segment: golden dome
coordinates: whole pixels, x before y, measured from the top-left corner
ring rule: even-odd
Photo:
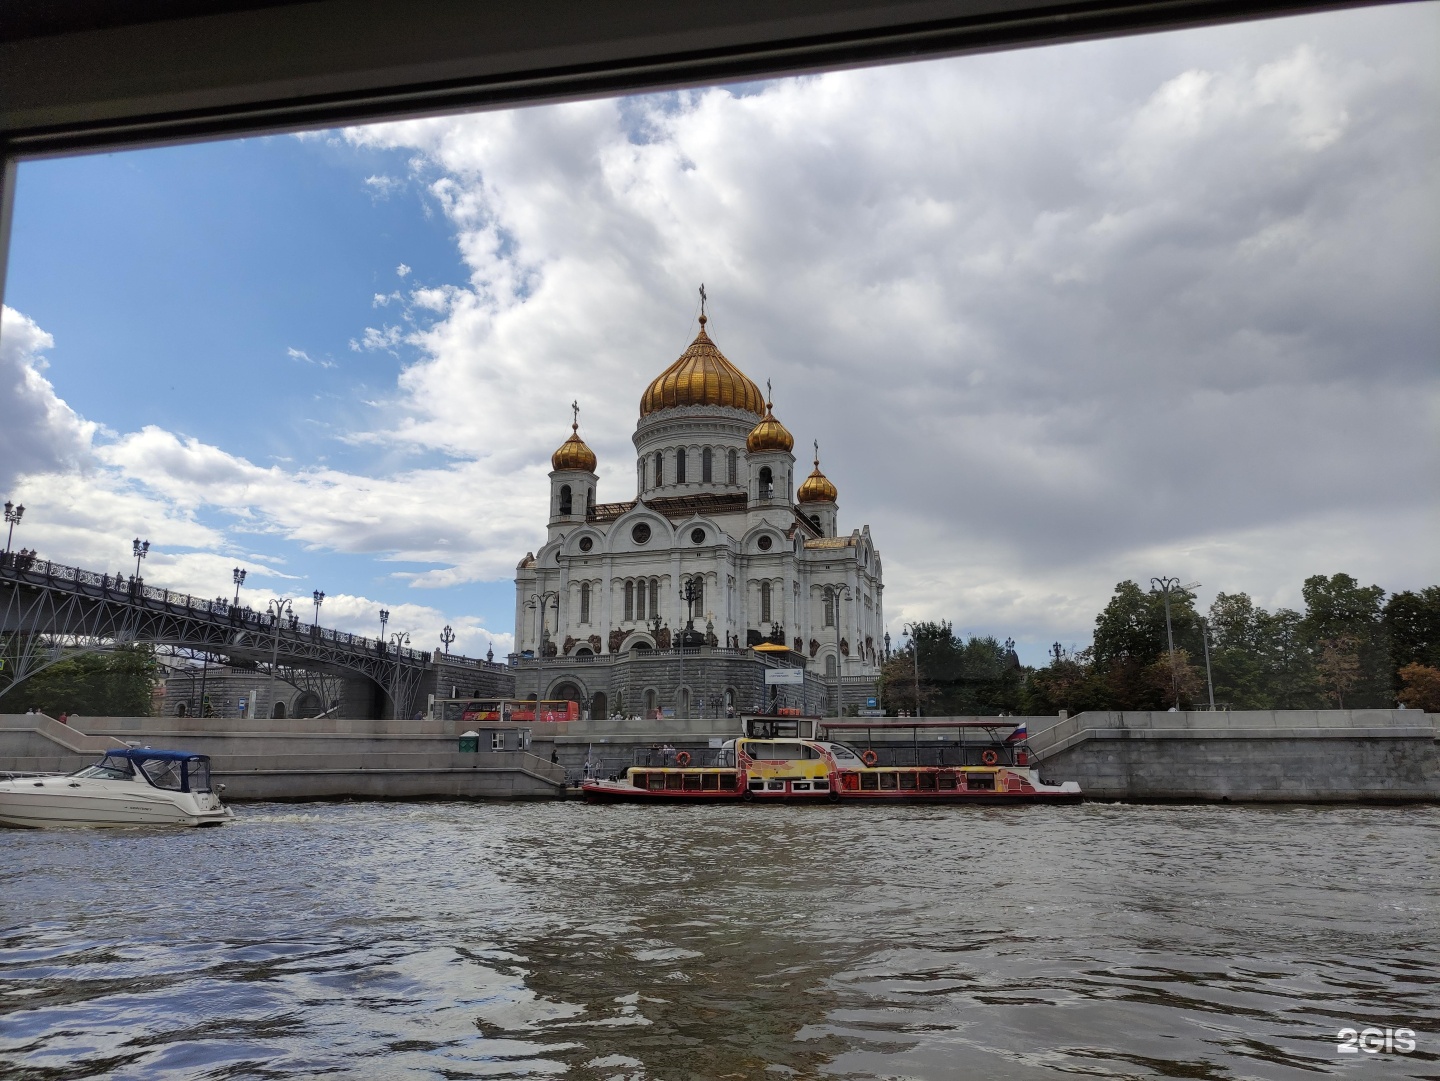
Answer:
[[[819,502],[836,502],[838,498],[838,491],[835,485],[820,471],[817,445],[813,471],[800,486],[797,492],[797,500],[802,503]]]
[[[794,445],[793,435],[773,416],[773,402],[766,401],[766,414],[747,436],[747,450],[752,453],[768,451],[791,451]]]
[[[574,414],[571,436],[552,454],[552,468],[557,471],[564,470],[576,470],[594,473],[598,461],[594,453],[578,435],[578,404],[572,403]]]
[[[661,410],[691,406],[720,406],[734,408],[762,415],[764,400],[758,387],[726,358],[708,337],[705,330],[706,315],[700,315],[700,331],[685,353],[655,379],[641,397],[640,412],[642,417]]]

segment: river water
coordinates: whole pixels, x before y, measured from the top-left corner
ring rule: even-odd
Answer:
[[[0,831],[0,1078],[718,1078],[1272,1078],[1440,1076],[1440,808],[1077,805],[1073,807],[593,807],[580,804],[241,804],[235,825],[205,831]],[[1340,1053],[1337,1031],[1368,1026],[1416,1030],[1414,1053]]]

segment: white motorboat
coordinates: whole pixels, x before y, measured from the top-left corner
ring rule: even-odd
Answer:
[[[37,828],[71,826],[220,825],[232,819],[232,812],[219,801],[223,785],[212,786],[208,756],[181,751],[126,747],[109,750],[99,762],[67,775],[34,776],[0,780],[0,825]]]

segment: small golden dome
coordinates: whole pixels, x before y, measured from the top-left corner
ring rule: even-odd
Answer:
[[[574,418],[572,422],[572,434],[552,455],[552,468],[557,471],[566,470],[576,470],[594,473],[598,461],[594,453],[578,435],[578,403],[572,403]]]
[[[706,316],[701,313],[699,333],[688,349],[650,384],[641,399],[640,412],[642,417],[661,410],[691,406],[719,406],[740,409],[762,416],[764,400],[758,387],[725,357],[708,337],[705,330]]]
[[[835,485],[820,471],[817,444],[813,471],[800,486],[797,492],[797,500],[802,503],[819,502],[836,502],[838,498],[838,491]]]
[[[771,451],[791,451],[794,445],[793,435],[773,416],[773,402],[766,401],[766,414],[747,436],[747,450],[752,453]]]

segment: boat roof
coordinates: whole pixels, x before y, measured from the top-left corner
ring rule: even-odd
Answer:
[[[943,728],[947,729],[966,728],[1018,728],[1024,723],[1024,719],[998,718],[979,720],[929,720],[894,718],[852,722],[822,721],[822,728],[829,730],[897,730]]]
[[[207,756],[193,752],[172,750],[160,750],[148,748],[132,748],[127,747],[109,749],[104,752],[105,757],[119,757],[137,761],[153,760],[184,761],[209,758]]]

